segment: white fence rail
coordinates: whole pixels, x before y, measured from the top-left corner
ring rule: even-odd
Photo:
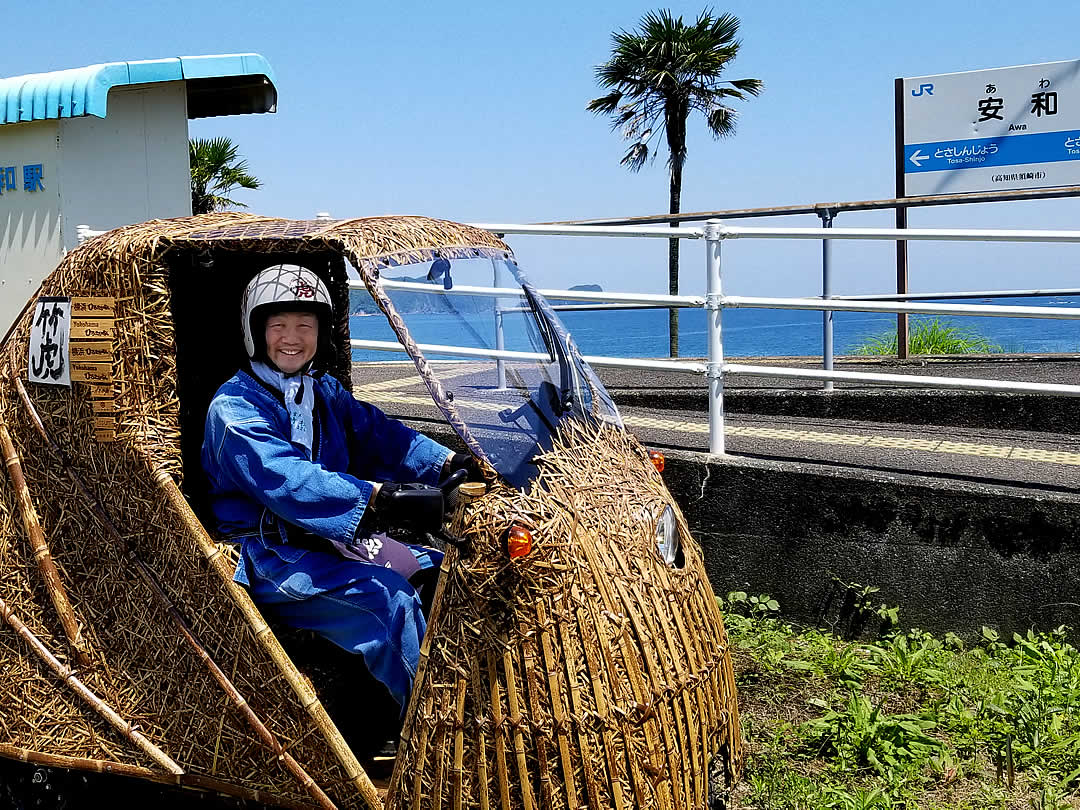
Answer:
[[[916,294],[899,301],[880,300],[886,296],[801,298],[724,296],[722,292],[721,249],[725,239],[877,240],[1058,243],[1080,243],[1080,231],[1048,230],[895,229],[885,228],[783,228],[730,226],[714,220],[701,227],[567,226],[484,224],[478,226],[499,234],[700,239],[705,240],[707,293],[704,297],[543,289],[546,298],[632,307],[703,307],[707,314],[707,362],[593,357],[584,358],[593,366],[653,369],[705,375],[709,391],[710,453],[724,453],[723,379],[726,374],[823,381],[829,389],[833,381],[994,392],[1031,393],[1060,396],[1080,396],[1080,386],[953,377],[938,377],[837,371],[832,369],[831,322],[827,322],[823,343],[823,369],[817,370],[725,363],[723,353],[722,310],[741,307],[835,311],[853,311],[1080,320],[1080,308],[918,303]],[[497,362],[534,357],[529,353],[424,344],[421,351],[454,356],[488,358]],[[456,287],[448,291],[434,285],[384,280],[384,287],[433,294],[518,295],[516,290],[476,287]],[[352,340],[354,348],[384,351],[404,351],[398,344],[384,341]],[[1039,291],[1014,290],[996,294],[1032,294]],[[1068,294],[1074,290],[1054,290],[1049,294]],[[362,282],[351,282],[351,286],[363,289]]]

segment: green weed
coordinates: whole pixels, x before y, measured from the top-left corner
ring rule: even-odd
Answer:
[[[818,810],[823,807],[844,810],[986,810],[1060,810],[1080,808],[1080,655],[1066,627],[1047,633],[1024,633],[1005,639],[988,627],[973,645],[950,633],[941,638],[918,630],[890,630],[874,641],[853,641],[817,628],[797,628],[783,621],[774,599],[737,592],[721,602],[742,612],[725,617],[736,660],[736,674],[748,756],[744,777],[730,810]],[[876,617],[875,588],[849,583],[851,595]]]
[[[930,319],[912,319],[908,339],[909,355],[944,355],[978,353],[999,353],[1003,351],[1002,347],[970,328],[959,326],[950,321],[936,318]],[[897,334],[893,331],[869,337],[850,353],[862,356],[897,356]]]

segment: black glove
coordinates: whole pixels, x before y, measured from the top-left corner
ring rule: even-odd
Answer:
[[[479,482],[484,482],[483,474],[478,462],[471,454],[459,453],[454,453],[447,461],[444,467],[444,478],[452,474],[458,470],[466,470],[466,481]]]
[[[445,503],[443,493],[439,488],[426,485],[388,482],[381,484],[378,494],[369,503],[362,520],[365,526],[382,530],[398,528],[420,533],[437,533],[441,530],[445,516]]]

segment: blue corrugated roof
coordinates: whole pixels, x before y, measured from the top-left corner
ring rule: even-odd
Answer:
[[[276,91],[272,69],[267,61],[258,53],[176,57],[157,60],[115,62],[57,71],[0,79],[0,125],[37,120],[87,116],[106,117],[108,91],[113,87],[182,80],[187,81],[189,93],[189,114],[190,118],[253,112],[273,112],[276,108]]]

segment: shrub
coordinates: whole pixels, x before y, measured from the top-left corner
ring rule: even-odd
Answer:
[[[989,341],[989,339],[972,329],[956,325],[950,321],[935,318],[913,320],[909,336],[909,355],[989,353],[999,353],[1003,351],[1002,347]],[[866,339],[864,343],[855,348],[853,353],[862,356],[895,356],[897,352],[897,337],[895,332],[887,332]]]

